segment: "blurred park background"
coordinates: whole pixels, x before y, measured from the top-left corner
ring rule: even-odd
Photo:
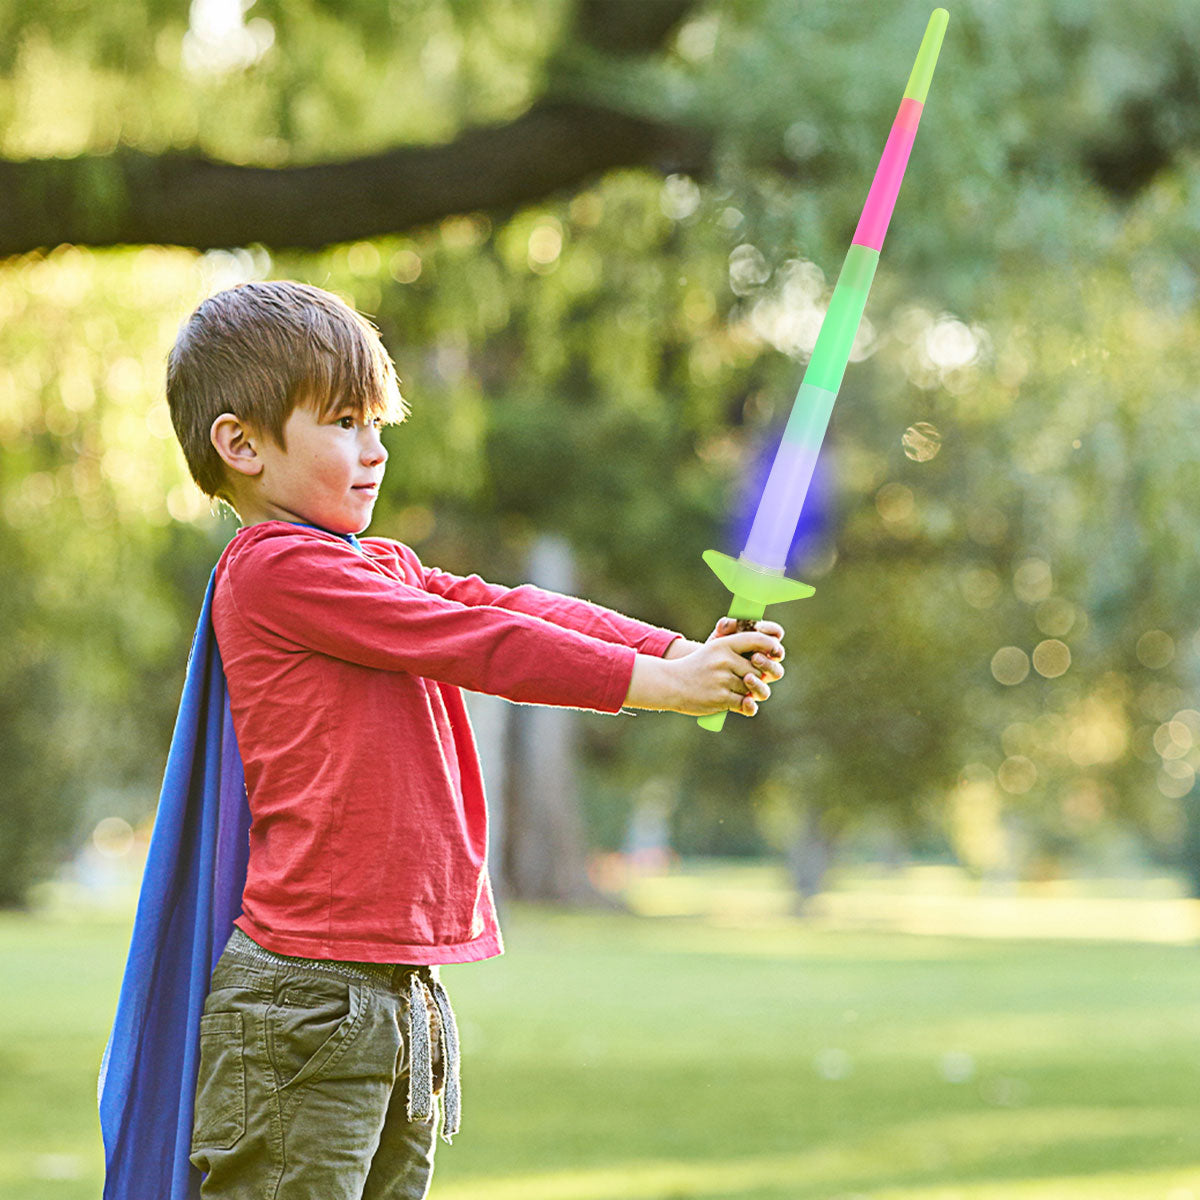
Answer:
[[[787,675],[755,720],[732,718],[718,737],[675,715],[599,716],[470,698],[496,815],[495,870],[513,931],[507,960],[453,975],[480,1097],[443,1169],[447,1197],[807,1197],[1200,1198],[1197,1079],[1200,912],[1200,576],[1189,502],[1199,500],[1200,8],[1191,0],[971,0],[953,6],[940,63],[788,574],[815,584],[814,597],[768,613],[786,626]],[[236,526],[190,484],[163,397],[165,359],[181,321],[210,292],[248,279],[288,277],[331,288],[373,318],[395,360],[412,416],[385,435],[392,458],[371,532],[406,541],[430,566],[571,592],[704,640],[729,599],[699,558],[710,547],[737,554],[932,6],[907,0],[178,0],[0,0],[0,940],[4,947],[0,1112],[0,1197],[95,1196],[100,1162],[92,1089],[112,1011],[189,643],[209,571]]]

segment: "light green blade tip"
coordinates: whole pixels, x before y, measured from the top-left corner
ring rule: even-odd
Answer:
[[[948,11],[938,7],[931,15],[921,45],[904,94],[904,98],[915,100],[922,104],[925,102],[949,19]]]

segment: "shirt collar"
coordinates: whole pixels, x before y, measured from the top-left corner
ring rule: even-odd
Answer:
[[[357,551],[362,553],[363,549],[361,543],[354,534],[349,534],[335,533],[322,527],[313,524],[302,522],[290,522],[302,527],[314,529],[322,532],[329,533],[346,541]]]

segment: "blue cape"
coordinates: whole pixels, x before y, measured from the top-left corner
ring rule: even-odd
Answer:
[[[248,859],[250,818],[241,760],[232,723],[224,671],[211,620],[215,570],[209,582],[193,642],[151,840],[115,1020],[100,1067],[98,1097],[106,1170],[103,1200],[197,1200],[202,1175],[189,1162],[199,1051],[199,1024],[212,972],[240,913]]]
[[[106,1167],[103,1200],[198,1200],[202,1175],[189,1161],[199,1060],[199,1026],[213,971],[241,912],[248,865],[250,817],[242,763],[234,731],[224,670],[211,619],[216,570],[208,584],[193,642],[151,839],[114,1023],[99,1070],[98,1099]],[[362,549],[354,535],[338,534],[358,551]]]

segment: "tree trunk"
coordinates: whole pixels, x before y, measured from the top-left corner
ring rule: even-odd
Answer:
[[[503,860],[503,848],[505,840],[505,785],[507,773],[507,754],[508,728],[514,706],[503,698],[483,693],[463,692],[474,734],[480,762],[488,808],[489,826],[488,865],[494,891],[497,897],[503,897],[507,891]]]
[[[1180,800],[1183,814],[1183,830],[1179,854],[1179,865],[1190,897],[1200,897],[1200,797],[1195,789]]]
[[[510,711],[507,783],[504,802],[503,880],[507,895],[518,899],[573,904],[596,902],[597,896],[588,879],[582,824],[577,805],[576,757],[577,713],[569,708],[516,705]],[[572,595],[576,587],[570,546],[560,538],[544,535],[537,539],[531,552],[528,573],[531,583],[553,591]]]
[[[1191,790],[1179,799],[1182,821],[1180,841],[1176,860],[1190,897],[1200,897],[1200,788],[1194,784]],[[1200,681],[1200,674],[1193,666],[1183,681],[1188,691],[1194,694]]]
[[[802,915],[807,909],[809,903],[823,888],[825,876],[832,858],[834,839],[822,826],[819,811],[814,807],[805,807],[796,836],[788,849],[787,862],[790,877],[795,890],[794,911]]]

